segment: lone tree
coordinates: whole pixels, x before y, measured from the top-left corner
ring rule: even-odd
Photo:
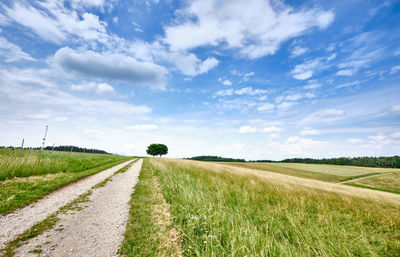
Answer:
[[[168,147],[166,145],[162,144],[153,144],[149,145],[146,152],[147,152],[147,154],[154,156],[159,155],[161,157],[162,155],[166,155],[168,152]]]

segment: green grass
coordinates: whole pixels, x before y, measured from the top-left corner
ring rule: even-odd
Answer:
[[[147,158],[145,159],[142,168],[139,178],[139,182],[136,186],[130,202],[131,207],[130,212],[130,217],[126,226],[126,230],[124,236],[124,241],[119,252],[126,256],[177,256],[176,252],[172,244],[168,243],[169,235],[170,225],[165,223],[160,223],[156,217],[160,217],[160,215],[155,216],[154,213],[156,208],[162,205],[162,200],[159,196],[161,193],[159,188],[157,188],[156,178],[154,173],[155,171]]]
[[[374,176],[366,177],[364,177],[360,179],[346,183],[344,184],[361,187],[378,190],[395,193],[400,194],[400,173],[391,173],[389,174],[382,174]]]
[[[379,201],[332,192],[291,184],[272,182],[256,176],[233,173],[222,170],[216,170],[215,166],[198,166],[196,162],[150,159],[145,161],[141,179],[132,200],[131,218],[124,244],[123,252],[132,256],[161,256],[154,254],[162,237],[158,231],[162,228],[150,217],[149,212],[157,203],[146,199],[152,199],[154,192],[150,182],[155,177],[160,181],[162,193],[168,203],[173,220],[172,225],[179,233],[183,256],[398,256],[400,252],[400,217],[399,206]]]
[[[16,177],[21,177],[38,176],[48,174],[65,173],[78,172],[86,170],[119,160],[121,160],[122,156],[99,154],[79,153],[57,152],[34,150],[24,149],[22,157],[20,155],[20,151],[17,149],[10,149],[0,148],[0,181],[2,181]]]
[[[382,168],[361,167],[351,166],[330,165],[322,164],[312,164],[290,163],[223,163],[229,165],[262,170],[288,175],[330,182],[339,182],[359,177],[368,176],[375,174],[383,173],[387,173],[391,172],[400,171],[400,169]]]
[[[71,171],[61,172],[39,176],[35,176],[10,179],[11,180],[0,181],[0,214],[4,215],[13,212],[15,209],[23,207],[43,197],[47,194],[63,186],[88,176],[92,175],[121,163],[130,159],[132,157],[118,156],[112,156],[112,159],[107,161],[102,164],[101,163],[95,167],[81,171]],[[85,154],[73,154],[71,158],[77,157],[77,160],[81,160],[88,157],[81,157]]]

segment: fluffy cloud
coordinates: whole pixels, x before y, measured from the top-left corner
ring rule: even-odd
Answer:
[[[393,66],[390,70],[390,74],[394,74],[400,71],[400,65],[395,65],[397,66]]]
[[[322,118],[334,118],[343,116],[345,114],[343,110],[331,109],[325,109],[318,112],[317,111],[317,116],[318,116]]]
[[[355,75],[356,71],[357,70],[345,69],[343,70],[341,70],[336,73],[336,75],[341,76],[351,76]]]
[[[390,112],[394,114],[400,114],[400,105],[394,105],[390,108]]]
[[[99,94],[104,93],[109,93],[114,91],[114,88],[110,85],[106,83],[102,83],[88,82],[90,83],[76,84],[71,86],[71,90],[78,91],[93,91]]]
[[[303,89],[313,90],[314,89],[320,88],[322,85],[318,83],[313,83],[305,86],[303,86]]]
[[[267,133],[278,133],[282,131],[282,129],[274,126],[270,126],[272,127],[266,127],[260,130],[260,132]]]
[[[259,0],[255,0],[248,2],[237,0],[228,1],[208,0],[194,0],[178,12],[177,13],[183,17],[178,17],[184,22],[178,22],[172,25],[165,27],[165,35],[164,42],[168,44],[172,50],[185,50],[207,45],[216,46],[223,44],[228,48],[235,49],[239,49],[241,54],[250,58],[256,58],[275,53],[281,43],[289,39],[303,34],[315,27],[323,29],[330,25],[334,18],[333,12],[314,9],[296,11],[282,3],[277,6],[272,6],[269,1]]]
[[[275,105],[270,103],[263,103],[261,104],[257,107],[257,109],[260,113],[261,112],[271,111],[274,110]]]
[[[316,136],[321,134],[321,132],[317,130],[310,128],[304,128],[300,133],[300,135],[305,136]]]
[[[19,61],[21,60],[34,61],[35,59],[25,52],[18,46],[10,42],[6,39],[4,37],[0,37],[0,56],[2,57],[3,61],[7,63]]]
[[[232,84],[232,82],[228,80],[224,80],[223,82],[222,80],[222,84],[226,86],[231,86]]]
[[[350,138],[346,140],[348,143],[353,144],[359,144],[363,142],[363,140],[359,138]]]
[[[4,70],[0,71],[0,100],[6,106],[0,114],[3,116],[9,113],[14,113],[12,119],[18,119],[19,116],[32,115],[32,112],[47,115],[47,118],[55,119],[66,116],[78,119],[83,116],[97,118],[104,120],[115,117],[126,118],[140,117],[151,112],[149,107],[142,105],[136,105],[124,101],[102,100],[94,99],[94,100],[76,96],[65,92],[45,79],[45,73],[38,70],[30,72],[32,77],[28,77],[29,73],[28,71],[12,69],[14,70]],[[22,81],[16,74],[24,74]],[[34,73],[38,77],[42,78],[35,78]]]
[[[246,95],[250,96],[261,95],[266,94],[270,92],[269,90],[258,89],[254,89],[251,87],[244,87],[244,88],[233,90],[235,89],[229,89],[217,91],[215,94],[215,96],[223,96],[242,95]]]
[[[305,52],[306,54],[309,50],[309,49],[305,47],[295,46],[291,51],[291,56],[289,56],[293,58],[301,55],[303,55]]]
[[[304,80],[308,79],[312,77],[315,71],[321,67],[321,63],[320,59],[316,59],[312,60],[309,60],[301,64],[296,65],[294,69],[291,73],[292,73],[293,77],[298,80]]]
[[[106,44],[109,38],[106,32],[106,24],[100,21],[98,16],[90,13],[84,13],[80,16],[76,11],[68,9],[64,7],[63,1],[44,1],[42,2],[38,2],[39,8],[35,7],[33,4],[23,3],[14,3],[12,7],[2,6],[5,10],[8,19],[15,21],[17,23],[30,29],[42,38],[47,41],[60,44],[61,43],[70,40],[70,36],[71,36],[85,40],[98,41]],[[85,3],[90,1],[81,1]]]
[[[246,134],[247,133],[253,133],[257,132],[257,128],[249,126],[241,126],[238,131],[240,133]]]
[[[154,89],[164,89],[165,87],[166,76],[168,72],[165,68],[156,64],[147,62],[140,62],[131,57],[121,54],[107,53],[98,53],[88,50],[79,52],[66,47],[58,50],[54,56],[54,62],[65,70],[87,77],[115,80],[120,80],[143,86],[148,86]]]

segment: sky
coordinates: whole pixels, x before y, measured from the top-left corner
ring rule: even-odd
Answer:
[[[0,146],[18,146],[25,138],[25,146],[37,147],[41,145],[45,126],[49,126],[46,145],[71,145],[102,149],[110,152],[133,155],[145,155],[147,146],[152,143],[163,143],[169,147],[169,157],[188,157],[200,155],[213,155],[251,160],[260,159],[278,160],[296,157],[325,158],[347,156],[387,156],[400,155],[400,1],[350,0],[346,1],[310,0],[303,1],[287,0],[140,0],[119,1],[115,0],[41,0],[37,1],[2,0],[0,6]]]

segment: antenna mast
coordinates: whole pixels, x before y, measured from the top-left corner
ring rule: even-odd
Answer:
[[[47,137],[48,125],[46,125],[45,133],[43,139],[41,150],[44,150],[46,138]]]

